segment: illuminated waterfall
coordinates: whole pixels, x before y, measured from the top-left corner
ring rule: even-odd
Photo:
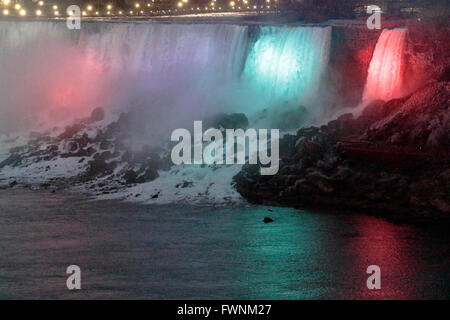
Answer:
[[[316,98],[329,58],[331,27],[261,27],[256,40],[248,52],[248,26],[217,24],[191,24],[83,22],[81,30],[68,30],[64,22],[36,21],[4,22],[0,23],[0,119],[10,119],[0,125],[0,130],[17,127],[15,120],[20,118],[22,123],[35,123],[39,121],[53,125],[76,118],[86,117],[97,106],[125,112],[132,105],[146,110],[141,119],[152,127],[152,136],[160,128],[166,129],[181,124],[173,119],[201,119],[209,113],[230,110],[247,113],[250,117],[253,108],[266,108],[281,103],[298,107],[301,103],[307,106]],[[160,132],[161,137],[167,133]]]
[[[331,27],[261,27],[261,34],[258,38],[247,59],[244,71],[244,78],[249,81],[256,90],[268,100],[274,102],[279,101],[291,103],[297,106],[301,103],[307,103],[312,99],[316,98],[321,81],[321,78],[325,71],[329,60],[329,52],[331,36]]]
[[[398,97],[402,95],[403,73],[404,58],[403,58],[405,43],[406,29],[401,28],[395,29],[384,29],[381,34],[378,40],[371,60],[363,96],[363,102],[378,99],[385,100],[385,101]]]
[[[154,117],[160,113],[160,119],[185,115],[190,110],[194,111],[202,103],[205,96],[217,92],[217,87],[240,77],[245,58],[247,45],[247,26],[208,24],[114,23],[102,22],[83,22],[80,30],[68,30],[64,22],[26,22],[0,21],[0,111],[0,118],[11,120],[0,126],[0,131],[10,125],[13,129],[15,119],[26,117],[28,122],[35,122],[45,114],[47,121],[86,116],[94,108],[100,106],[107,108],[113,105],[122,108],[137,104],[153,110]]]

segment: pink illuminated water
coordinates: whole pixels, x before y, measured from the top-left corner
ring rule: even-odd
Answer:
[[[369,101],[377,99],[388,100],[402,96],[404,60],[403,54],[405,45],[406,29],[399,28],[397,29],[385,29],[379,37],[370,65],[363,95],[363,101]]]

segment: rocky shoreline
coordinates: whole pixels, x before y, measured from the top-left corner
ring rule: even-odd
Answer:
[[[376,101],[367,106],[361,116],[355,118],[350,114],[345,114],[323,126],[299,129],[296,135],[286,135],[280,142],[280,170],[275,176],[260,176],[258,165],[246,165],[240,173],[234,178],[238,192],[252,203],[259,204],[308,208],[359,211],[401,221],[406,220],[425,219],[450,220],[450,113],[450,81],[433,81],[407,97],[386,102]]]

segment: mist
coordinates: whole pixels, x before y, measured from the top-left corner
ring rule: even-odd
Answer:
[[[0,22],[0,133],[37,130],[70,124],[76,119],[88,117],[92,110],[98,107],[103,107],[108,115],[134,110],[130,130],[134,143],[152,145],[168,140],[173,129],[182,127],[191,128],[193,121],[204,119],[220,112],[232,112],[245,113],[255,127],[274,127],[273,116],[303,106],[314,121],[321,117],[331,97],[322,91],[330,92],[329,88],[321,88],[322,80],[327,70],[331,34],[330,28],[314,27],[262,27],[257,40],[251,43],[247,26],[211,24],[176,24],[83,22],[81,30],[68,30],[63,22]]]

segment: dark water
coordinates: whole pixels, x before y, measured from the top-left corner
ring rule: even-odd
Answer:
[[[270,213],[267,207],[223,208],[184,206],[141,206],[116,202],[92,202],[73,196],[18,190],[0,191],[0,298],[67,299],[151,298],[161,299],[184,298],[319,299],[334,298],[338,299],[383,298],[407,299],[412,298],[450,298],[449,231],[444,227],[417,227],[406,225],[397,225],[369,216],[312,214],[304,211],[275,208]],[[72,264],[80,266],[82,273],[82,291],[69,291],[66,287],[66,267]],[[366,287],[366,267],[373,264],[380,265],[382,274],[380,291],[369,291]],[[272,216],[276,222],[268,224],[261,222],[265,216]]]

